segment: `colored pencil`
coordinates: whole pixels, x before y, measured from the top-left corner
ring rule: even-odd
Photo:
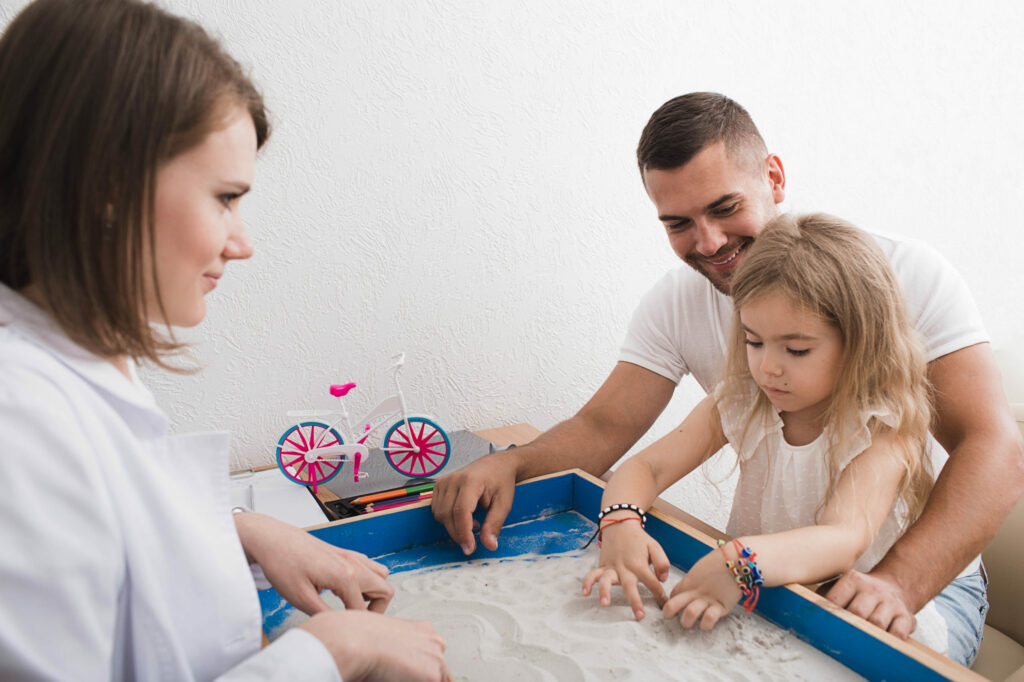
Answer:
[[[414,504],[418,502],[432,497],[432,491],[426,492],[394,499],[383,500],[384,504],[372,503],[366,505],[364,512],[368,513]]]
[[[357,505],[361,505],[379,501],[402,497],[416,493],[428,491],[432,491],[434,487],[434,481],[376,493],[359,497],[350,501],[350,504]]]

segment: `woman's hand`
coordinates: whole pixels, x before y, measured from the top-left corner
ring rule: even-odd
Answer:
[[[621,585],[636,619],[641,620],[645,614],[637,583],[643,583],[662,606],[666,600],[666,593],[661,583],[668,578],[669,562],[661,546],[641,529],[637,518],[609,525],[602,530],[602,543],[599,567],[590,571],[583,582],[582,591],[583,596],[590,596],[593,584],[598,583],[600,606],[608,606],[611,602],[611,589],[613,585]],[[606,519],[613,520],[610,515]]]
[[[333,657],[344,682],[449,682],[451,676],[444,659],[445,643],[428,622],[390,617],[368,612],[335,610],[318,614],[298,627],[308,631],[324,643]]]
[[[329,589],[342,599],[347,609],[384,612],[394,595],[394,588],[386,581],[388,569],[360,553],[335,547],[318,539],[306,532],[266,515],[255,513],[239,513],[234,516],[240,540],[249,560],[260,565],[267,579],[279,594],[295,607],[310,615],[330,609],[320,596],[322,590]]]
[[[731,571],[726,567],[724,558],[718,550],[712,550],[695,564],[679,583],[673,588],[670,598],[663,604],[663,615],[667,620],[678,616],[682,627],[691,628],[700,620],[700,627],[704,630],[709,630],[740,601],[742,594]]]

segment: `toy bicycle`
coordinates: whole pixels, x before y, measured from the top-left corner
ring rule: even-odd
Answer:
[[[449,437],[442,427],[426,416],[409,416],[398,376],[405,360],[404,352],[392,358],[396,393],[380,402],[364,417],[356,423],[363,426],[360,434],[353,431],[348,412],[342,399],[356,387],[355,383],[330,385],[330,395],[339,398],[340,410],[295,410],[286,412],[288,416],[302,418],[339,417],[329,424],[318,421],[302,421],[286,430],[278,442],[276,457],[278,466],[286,478],[298,484],[310,486],[315,494],[318,486],[334,478],[340,472],[345,459],[353,460],[353,478],[356,483],[369,474],[359,471],[360,464],[369,454],[369,441],[384,425],[389,425],[380,445],[390,466],[404,475],[415,478],[431,476],[441,470],[449,459],[451,448]]]

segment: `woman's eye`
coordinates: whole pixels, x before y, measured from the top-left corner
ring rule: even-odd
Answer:
[[[810,349],[786,349],[790,354],[798,357],[807,355],[810,351]]]
[[[763,344],[763,342],[751,340],[752,339],[745,339],[744,341],[746,345],[755,348],[760,348]]]

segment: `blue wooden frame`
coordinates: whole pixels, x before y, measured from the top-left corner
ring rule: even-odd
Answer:
[[[349,519],[309,529],[312,534],[329,543],[365,553],[388,566],[392,572],[478,559],[577,550],[595,530],[604,483],[575,470],[519,484],[496,552],[479,547],[472,556],[465,557],[425,505]],[[755,612],[775,624],[789,631],[870,680],[982,680],[979,676],[941,656],[904,643],[835,608],[803,587],[763,588]],[[686,571],[712,548],[710,538],[670,517],[654,512],[648,515],[647,531],[662,545],[673,564]],[[271,636],[290,608],[272,589],[260,593],[265,629]]]

